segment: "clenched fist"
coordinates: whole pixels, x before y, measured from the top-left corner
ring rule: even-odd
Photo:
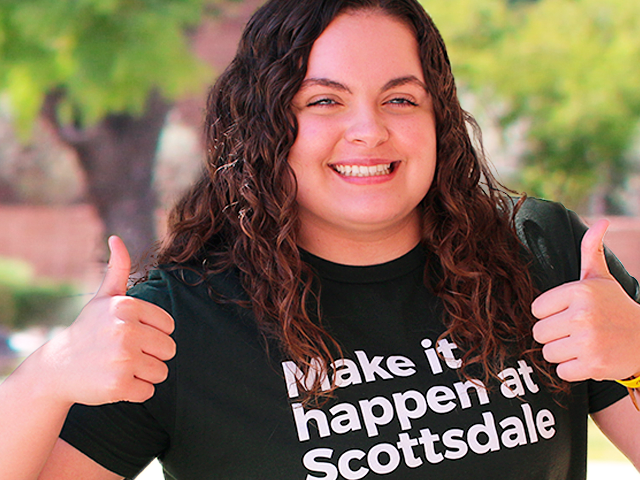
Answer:
[[[587,379],[622,379],[638,374],[640,370],[640,305],[631,299],[609,272],[604,255],[603,238],[608,226],[606,219],[595,223],[584,235],[581,246],[581,274],[579,280],[561,285],[542,294],[532,303],[532,314],[540,320],[532,327],[535,340],[544,345],[542,352],[547,361],[558,364],[557,371],[560,378],[569,381],[579,381]]]
[[[175,343],[170,336],[174,327],[173,319],[167,312],[155,305],[125,295],[131,266],[128,252],[123,242],[117,237],[110,237],[109,244],[111,255],[108,268],[102,284],[96,295],[86,306],[73,324],[43,347],[43,354],[55,379],[57,397],[65,402],[95,405],[122,401],[143,402],[154,394],[154,385],[165,380],[169,370],[165,362],[175,355]]]

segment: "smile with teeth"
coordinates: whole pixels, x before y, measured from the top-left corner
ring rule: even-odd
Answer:
[[[393,169],[393,163],[389,163],[385,164],[380,164],[368,166],[362,165],[344,165],[340,164],[332,165],[332,167],[335,171],[344,176],[357,177],[366,177],[386,175],[391,173]]]

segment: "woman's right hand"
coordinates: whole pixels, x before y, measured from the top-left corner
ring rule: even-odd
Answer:
[[[166,379],[169,370],[165,362],[174,356],[176,346],[170,335],[174,327],[173,319],[168,313],[153,304],[125,296],[130,267],[130,257],[124,244],[118,237],[110,237],[111,258],[105,278],[97,294],[85,307],[74,323],[31,355],[0,386],[0,460],[0,471],[3,479],[36,479],[45,470],[43,478],[121,478],[109,472],[70,447],[65,450],[75,455],[62,455],[59,448],[50,460],[51,454],[70,407],[75,403],[95,405],[125,400],[139,403],[148,399],[154,394],[154,385]],[[60,440],[58,445],[67,445]]]
[[[95,405],[120,401],[143,402],[154,394],[154,385],[165,380],[168,374],[168,367],[164,362],[174,357],[176,346],[170,335],[174,328],[174,321],[168,313],[156,305],[141,300],[126,296],[126,292],[130,269],[130,257],[122,240],[115,236],[108,239],[111,255],[108,268],[102,284],[96,295],[84,308],[73,324],[36,352],[47,372],[47,383],[53,387],[52,392],[61,403]]]

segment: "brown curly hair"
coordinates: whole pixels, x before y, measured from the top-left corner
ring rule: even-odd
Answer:
[[[168,236],[159,254],[159,263],[205,265],[204,274],[236,268],[259,326],[265,336],[277,339],[283,354],[308,370],[318,358],[327,365],[341,354],[338,343],[325,332],[317,312],[309,312],[307,306],[317,291],[310,268],[301,260],[297,239],[296,179],[286,159],[297,135],[297,122],[290,105],[304,78],[312,45],[333,19],[346,11],[377,10],[405,22],[416,35],[426,85],[432,100],[436,118],[437,164],[433,184],[420,205],[422,213],[422,241],[429,254],[424,281],[442,300],[446,314],[446,332],[464,351],[464,366],[482,365],[485,379],[496,375],[514,352],[529,359],[552,385],[556,382],[535,347],[530,332],[533,320],[529,309],[535,292],[527,268],[527,260],[514,229],[514,217],[519,205],[492,176],[478,140],[475,148],[466,126],[479,130],[473,118],[461,108],[446,49],[437,28],[421,6],[414,0],[271,0],[256,12],[246,27],[235,58],[213,86],[208,99],[205,128],[209,158],[202,177],[171,212]],[[310,393],[312,397],[320,394],[319,383]]]

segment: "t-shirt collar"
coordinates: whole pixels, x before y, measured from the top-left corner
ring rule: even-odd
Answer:
[[[335,263],[321,258],[310,253],[300,248],[302,260],[309,264],[320,278],[330,280],[347,283],[371,283],[382,282],[394,279],[410,273],[418,268],[424,268],[424,264],[426,256],[423,246],[419,244],[408,252],[400,257],[385,263],[367,266],[354,266]]]

